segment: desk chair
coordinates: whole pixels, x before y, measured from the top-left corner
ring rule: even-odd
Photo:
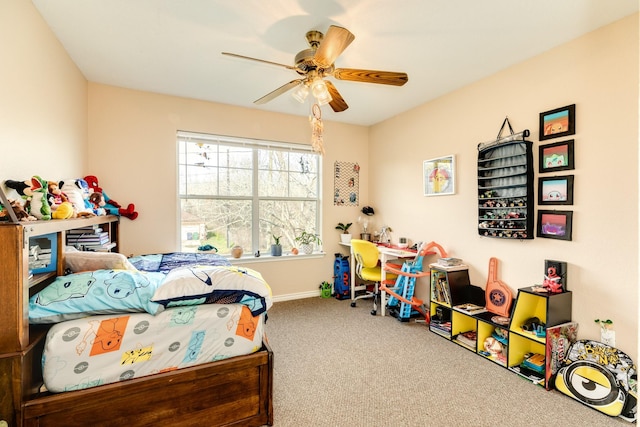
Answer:
[[[375,283],[373,291],[367,291],[366,288],[364,294],[355,296],[355,283],[351,287],[351,296],[352,298],[351,307],[356,307],[356,300],[366,298],[373,298],[373,308],[370,314],[377,315],[377,301],[379,293],[379,287],[382,273],[381,268],[378,264],[379,256],[379,252],[376,245],[368,241],[356,239],[351,239],[351,247],[356,263],[355,270],[356,274],[362,281]],[[387,278],[391,279],[397,276],[392,274],[387,274]]]

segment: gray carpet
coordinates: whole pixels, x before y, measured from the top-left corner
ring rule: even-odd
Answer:
[[[370,316],[371,300],[360,300],[355,308],[350,307],[350,301],[340,301],[333,299],[310,298],[301,300],[276,302],[270,311],[266,326],[267,336],[275,357],[274,388],[274,425],[279,427],[290,426],[561,426],[631,426],[627,421],[607,416],[555,391],[548,391],[525,380],[513,373],[429,331],[425,324],[400,322],[392,317]]]

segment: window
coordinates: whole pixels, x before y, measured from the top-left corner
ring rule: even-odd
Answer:
[[[312,151],[310,146],[185,132],[180,131],[177,136],[178,154],[181,243],[181,251],[194,252],[200,246],[209,244],[217,248],[219,253],[228,254],[234,245],[241,245],[246,253],[252,254],[259,250],[263,254],[268,254],[274,235],[281,237],[280,242],[285,252],[295,246],[295,237],[302,231],[317,233],[320,229],[321,157]]]

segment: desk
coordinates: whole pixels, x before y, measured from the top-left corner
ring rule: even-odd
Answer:
[[[389,261],[395,259],[405,259],[410,258],[412,259],[416,257],[417,253],[413,251],[378,245],[378,250],[380,263],[382,267]],[[341,243],[339,244],[346,247],[349,247],[350,255],[350,269],[352,296],[356,286],[355,259],[353,252],[352,253],[350,243]],[[386,292],[381,291],[380,308],[381,316],[385,316],[386,304]],[[386,280],[386,272],[383,267],[381,270],[381,281]]]

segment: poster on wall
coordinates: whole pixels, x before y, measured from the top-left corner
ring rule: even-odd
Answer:
[[[450,195],[455,193],[455,159],[453,155],[450,155],[442,157],[423,161],[424,196]]]
[[[360,167],[357,163],[345,162],[340,162],[336,161],[334,164],[334,205],[341,206],[359,206],[359,173]]]

